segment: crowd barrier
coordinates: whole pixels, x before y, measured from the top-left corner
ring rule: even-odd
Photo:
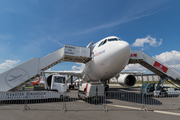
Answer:
[[[113,91],[109,91],[102,95],[98,95],[98,93],[93,93],[93,97],[88,97],[88,93],[81,93],[81,97],[77,92],[72,92],[62,93],[49,91],[39,92],[28,92],[24,91],[26,92],[0,92],[0,104],[1,106],[12,105],[22,105],[23,109],[21,110],[30,110],[30,105],[40,106],[44,105],[45,106],[59,106],[62,112],[66,112],[70,106],[75,107],[84,106],[84,108],[86,108],[85,106],[101,106],[103,111],[108,111],[107,106],[108,105],[113,105],[134,106],[142,109],[148,111],[148,107],[159,106],[175,106],[179,108],[180,108],[180,94],[175,93],[171,93],[167,94],[168,93],[162,93],[159,95],[154,97],[153,95],[148,95],[137,93],[123,92]]]
[[[161,95],[155,96],[154,97],[154,93],[149,93],[149,95],[137,93],[124,92],[112,91],[107,91],[108,95],[106,97],[106,104],[120,105],[129,106],[139,107],[143,109],[141,110],[145,110],[148,111],[148,107],[152,108],[151,109],[163,106],[174,106],[178,107],[179,110],[180,108],[180,93],[177,94],[177,92],[170,92],[167,94],[166,92],[159,94]]]

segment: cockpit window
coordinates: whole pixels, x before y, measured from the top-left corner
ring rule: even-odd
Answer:
[[[102,45],[104,45],[107,41],[108,40],[105,40]]]
[[[119,41],[123,41],[121,40],[123,39],[119,38],[118,37]]]
[[[98,47],[100,47],[103,43],[105,41],[102,41],[99,45]]]
[[[108,41],[120,41],[116,38],[111,38],[113,39],[108,39]]]
[[[107,41],[108,40],[105,40],[101,42],[98,47],[100,47],[100,46],[105,44]]]

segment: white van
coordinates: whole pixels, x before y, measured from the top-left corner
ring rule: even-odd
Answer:
[[[81,99],[91,101],[95,99],[102,100],[104,97],[104,89],[105,89],[103,84],[99,83],[83,83],[81,84],[80,84],[79,88],[78,97]]]

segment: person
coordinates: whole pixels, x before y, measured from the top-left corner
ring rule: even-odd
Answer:
[[[25,85],[23,85],[22,88],[22,90],[25,90]]]

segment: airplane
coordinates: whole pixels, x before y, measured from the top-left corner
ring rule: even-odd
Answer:
[[[68,75],[75,76],[80,78],[84,81],[89,82],[95,82],[99,81],[103,83],[105,85],[107,85],[108,80],[115,76],[123,70],[128,63],[130,58],[131,47],[130,47],[129,43],[115,36],[109,36],[99,41],[93,45],[93,42],[89,43],[86,48],[90,48],[91,54],[92,59],[86,63],[84,69],[80,71],[45,71],[45,73],[53,74],[56,73],[63,75]],[[132,75],[128,74],[121,74],[118,79],[118,83],[123,86],[129,87],[134,86],[136,82],[136,78]]]

